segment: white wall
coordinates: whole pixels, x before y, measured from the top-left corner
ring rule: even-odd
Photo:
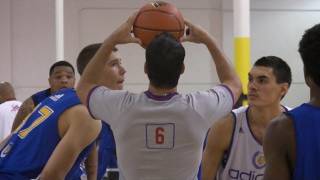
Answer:
[[[17,92],[18,99],[22,100],[39,90],[48,87],[47,79],[50,65],[55,61],[55,39],[54,0],[0,0],[0,7],[0,52],[2,56],[0,68],[0,79],[12,82]],[[298,42],[304,30],[319,22],[320,18],[320,0],[251,0],[252,10],[251,14],[252,56],[252,63],[259,57],[267,55],[276,55],[285,59],[292,68],[293,76],[293,84],[287,96],[283,101],[285,105],[295,106],[308,99],[308,90],[304,84],[301,61],[297,52]],[[86,45],[90,43],[101,42],[116,27],[125,20],[127,16],[147,2],[147,0],[65,0],[65,58],[74,65],[79,51]],[[233,33],[232,0],[171,0],[182,12],[185,17],[209,30],[217,38],[229,57],[233,59]],[[179,88],[180,92],[187,92],[192,90],[205,89],[217,83],[217,76],[212,67],[211,57],[203,46],[186,44],[187,53],[186,62],[186,71],[181,79]],[[144,54],[142,49],[135,45],[119,46],[123,59],[124,65],[127,70],[126,89],[137,92],[145,90],[147,86],[147,79],[143,72]]]
[[[55,60],[55,47],[54,0],[0,0],[0,22],[1,26],[0,31],[0,52],[1,56],[0,75],[0,81],[8,81],[12,83],[16,91],[17,97],[19,100],[23,100],[35,92],[48,86],[47,83],[49,67]]]

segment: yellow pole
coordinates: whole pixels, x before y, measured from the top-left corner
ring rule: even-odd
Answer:
[[[251,64],[250,61],[250,0],[235,0],[233,1],[234,9],[234,55],[235,65],[237,73],[239,76],[243,86],[243,98],[242,105],[247,105],[247,95],[248,91],[247,87],[248,81],[248,73],[250,69]]]

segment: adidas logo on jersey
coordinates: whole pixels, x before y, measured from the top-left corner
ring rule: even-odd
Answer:
[[[243,171],[235,169],[229,169],[229,170],[228,174],[230,179],[241,180],[262,180],[264,175],[265,174],[261,174],[254,172],[256,171]]]
[[[64,96],[64,94],[59,94],[51,96],[50,95],[50,99],[54,101],[58,101],[60,98]]]

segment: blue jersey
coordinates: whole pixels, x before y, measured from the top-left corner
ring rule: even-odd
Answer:
[[[80,104],[80,101],[76,94],[74,89],[62,89],[46,99],[39,104],[28,117],[25,122],[10,138],[4,147],[0,152],[0,179],[27,179],[36,178],[41,172],[60,140],[58,128],[58,121],[61,114],[68,109],[76,105]],[[66,177],[66,179],[74,179],[74,174],[79,168],[80,164],[88,154],[92,145],[90,145],[82,151]]]
[[[32,100],[33,100],[34,106],[36,106],[42,101],[51,95],[51,89],[49,88],[44,90],[43,90],[36,93],[31,96]],[[85,175],[85,167],[81,167],[85,165],[81,164],[83,165],[79,167],[77,171],[76,173],[75,171],[74,177],[78,177],[73,179],[82,179],[80,178],[84,173]]]
[[[107,167],[108,168],[118,168],[117,163],[116,151],[115,142],[112,130],[108,124],[102,121],[102,129],[99,136],[98,143],[99,148],[98,155],[98,165],[97,180],[101,180],[106,172]]]
[[[320,108],[313,106],[309,104],[302,104],[302,105],[292,110],[287,113],[293,120],[295,132],[296,148],[296,158],[293,179],[298,180],[320,180],[320,173],[319,169],[320,165],[320,131],[319,133],[320,125]]]
[[[50,96],[51,95],[51,91],[50,88],[42,91],[40,91],[36,93],[31,96],[32,100],[33,100],[34,106],[36,106],[42,101],[46,98]]]

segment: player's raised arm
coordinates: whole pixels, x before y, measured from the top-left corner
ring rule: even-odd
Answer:
[[[220,82],[225,85],[229,87],[232,92],[234,97],[234,101],[236,101],[239,97],[241,93],[241,83],[239,78],[236,73],[235,69],[232,66],[228,61],[226,56],[223,52],[218,46],[216,41],[215,38],[199,26],[197,26],[193,24],[187,20],[185,20],[185,23],[189,30],[187,30],[187,35],[182,38],[182,41],[187,41],[197,43],[203,43],[208,49],[212,57],[216,67],[216,69]]]
[[[77,87],[77,93],[83,103],[87,104],[87,97],[92,88],[98,85],[99,81],[99,78],[102,74],[105,63],[109,60],[109,56],[110,56],[115,46],[119,44],[134,43],[140,43],[139,39],[133,37],[131,33],[133,23],[136,17],[136,13],[134,13],[119,27],[106,39],[100,48],[85,69],[83,74],[80,79],[79,83]]]

